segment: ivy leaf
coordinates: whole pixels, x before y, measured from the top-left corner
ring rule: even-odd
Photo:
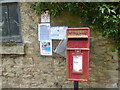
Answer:
[[[116,14],[115,10],[111,10],[112,13]]]
[[[110,10],[111,11],[107,6],[108,13],[110,14]]]
[[[103,8],[102,7],[101,12],[104,13],[105,8]]]

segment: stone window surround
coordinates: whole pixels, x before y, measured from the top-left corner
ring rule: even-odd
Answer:
[[[18,43],[14,44],[16,43],[8,43],[10,44],[4,43],[6,44],[2,43],[4,44],[0,44],[0,48],[1,46],[0,50],[0,54],[8,54],[6,55],[14,54],[16,55],[21,54],[19,55],[25,54],[25,44],[21,43],[17,44]]]

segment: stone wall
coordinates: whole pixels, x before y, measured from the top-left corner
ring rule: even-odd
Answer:
[[[29,8],[29,3],[20,3],[22,28],[22,31],[24,51],[25,54],[9,55],[11,54],[7,55],[6,54],[2,55],[2,67],[0,67],[0,68],[4,68],[2,70],[2,87],[5,88],[56,88],[68,88],[73,87],[73,82],[71,81],[67,81],[66,78],[66,62],[65,58],[58,56],[50,56],[46,57],[40,55],[40,51],[39,47],[38,36],[37,26],[40,20],[40,16],[37,16],[33,10]],[[117,53],[115,52],[111,52],[111,45],[97,30],[97,28],[92,27],[81,20],[80,17],[75,16],[70,13],[62,13],[62,15],[58,17],[54,18],[51,18],[51,26],[59,26],[80,27],[88,27],[88,25],[91,29],[91,36],[90,65],[90,69],[89,67],[90,73],[90,81],[88,82],[80,82],[79,87],[86,88],[117,88],[118,78],[118,72],[116,69],[118,68],[117,57]],[[53,49],[57,45],[59,41],[53,41]]]

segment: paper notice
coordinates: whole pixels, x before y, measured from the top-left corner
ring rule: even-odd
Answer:
[[[62,39],[66,39],[66,29],[69,27],[65,26],[53,26],[55,27],[51,27],[51,32],[50,36],[51,34],[51,39],[55,39],[54,40],[58,39],[58,40]]]
[[[73,58],[73,72],[82,72],[82,55],[74,55]]]
[[[50,24],[38,24],[38,39],[39,41],[44,40],[50,40]]]
[[[45,22],[43,23],[47,22],[50,22],[50,15],[48,11],[47,11],[42,14],[41,15],[41,22]]]
[[[49,55],[47,56],[52,55],[52,40],[42,40],[44,41],[40,41],[40,51],[41,55]]]

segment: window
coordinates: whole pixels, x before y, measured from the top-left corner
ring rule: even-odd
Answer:
[[[11,44],[11,42],[15,43],[15,42],[19,43],[23,41],[22,40],[20,29],[20,14],[19,10],[18,3],[14,2],[15,3],[11,2],[13,3],[4,3],[0,4],[0,9],[2,6],[2,18],[0,20],[0,32],[1,36],[0,37],[2,37],[2,42],[10,42]]]

